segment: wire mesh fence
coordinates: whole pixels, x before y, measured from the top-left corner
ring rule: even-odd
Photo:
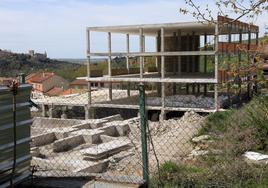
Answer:
[[[32,111],[34,121],[31,132],[32,136],[31,151],[33,157],[32,166],[37,176],[93,176],[113,181],[134,183],[146,181],[151,187],[244,187],[258,184],[266,185],[267,166],[251,159],[252,155],[266,152],[267,120],[267,99],[260,97],[254,99],[247,105],[238,110],[230,110],[209,115],[203,112],[197,113],[190,110],[186,112],[174,111],[165,111],[166,120],[159,120],[162,106],[161,102],[154,102],[162,99],[158,92],[158,85],[148,84],[143,85],[144,97],[140,93],[138,84],[125,84],[124,86],[112,83],[113,91],[106,88],[91,89],[91,104],[90,109],[88,103],[89,92],[81,92],[66,96],[37,98],[32,100],[41,106],[39,112]],[[186,85],[177,83],[175,93],[180,100],[169,100],[175,95],[166,93],[167,96],[164,107],[191,107],[197,109],[201,102],[211,108],[215,106],[213,97],[214,87],[207,85],[206,96],[200,96],[206,94],[201,84],[198,93],[193,94],[193,86],[190,86],[188,95]],[[166,84],[165,87],[175,87],[170,84]],[[145,111],[141,114],[144,104]],[[195,91],[198,91],[198,86],[195,86]],[[261,153],[251,153],[257,151]]]
[[[259,187],[267,187],[267,167],[265,164],[265,156],[261,154],[266,152],[265,140],[267,140],[267,127],[268,123],[267,114],[267,98],[260,97],[252,101],[247,105],[238,110],[232,110],[209,115],[204,117],[192,112],[186,112],[182,118],[169,120],[158,123],[149,123],[149,128],[152,135],[156,131],[156,137],[152,136],[155,147],[156,154],[149,158],[153,169],[151,183],[151,187]],[[160,128],[152,128],[156,126],[162,127]]]

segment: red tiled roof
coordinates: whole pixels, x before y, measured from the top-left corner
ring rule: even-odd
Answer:
[[[73,94],[82,93],[86,92],[86,90],[80,89],[74,89],[70,88],[70,89],[65,90],[59,95],[68,95]]]
[[[63,88],[55,87],[52,88],[52,89],[45,93],[45,95],[52,96],[57,96],[61,94],[64,90]]]
[[[43,72],[41,73],[35,73],[31,74],[26,77],[26,82],[37,83],[41,83],[50,78],[54,76],[55,74],[51,72]]]
[[[86,86],[88,82],[85,80],[81,79],[77,79],[70,83],[71,87],[73,85],[81,85]]]

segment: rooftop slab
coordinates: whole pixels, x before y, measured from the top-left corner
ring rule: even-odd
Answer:
[[[180,29],[192,31],[197,31],[210,33],[214,33],[215,29],[215,24],[207,24],[209,23],[204,24],[199,22],[179,22],[175,23],[168,23],[148,24],[128,25],[113,26],[93,27],[88,27],[87,29],[91,31],[102,32],[107,32],[124,34],[128,34],[139,35],[139,29],[142,28],[143,30],[144,35],[151,36],[157,36],[158,32],[161,28],[165,28],[166,33],[173,34],[171,33],[175,32]]]

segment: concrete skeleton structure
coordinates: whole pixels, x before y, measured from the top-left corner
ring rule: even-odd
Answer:
[[[139,110],[139,96],[137,90],[137,85],[143,83],[146,87],[146,98],[147,110],[159,111],[161,119],[165,119],[166,113],[170,111],[181,111],[214,112],[240,102],[245,94],[250,98],[254,88],[252,83],[256,73],[249,67],[243,67],[241,62],[245,61],[249,64],[251,55],[254,54],[258,47],[258,34],[259,30],[258,26],[252,25],[220,16],[219,15],[217,24],[213,23],[205,23],[193,22],[118,26],[92,27],[87,27],[87,77],[77,78],[87,81],[87,93],[67,97],[55,97],[33,100],[38,104],[42,105],[43,113],[45,117],[47,107],[51,113],[56,106],[66,108],[66,107],[79,106],[85,108],[85,119],[94,118],[96,116],[96,109],[120,109]],[[107,52],[92,52],[91,35],[92,32],[107,32]],[[97,77],[91,70],[91,58],[96,56],[107,58],[107,75]],[[116,52],[112,51],[112,33],[125,35],[126,48],[125,52]],[[139,52],[134,52],[130,51],[130,38],[133,35],[139,36]],[[154,37],[156,48],[154,52],[147,52],[145,41],[146,37]],[[125,58],[125,68],[113,69],[112,61],[114,57],[121,58]],[[153,71],[145,72],[145,66],[147,58],[154,58],[154,64]],[[105,83],[106,89],[97,89],[93,87],[95,83]],[[235,84],[240,89],[234,92],[232,88]],[[132,65],[129,61],[135,59],[138,64]],[[232,70],[233,65],[238,67],[236,71]],[[120,85],[120,89],[115,87],[116,83]],[[137,65],[139,72],[137,74]]]
[[[167,111],[184,111],[193,110],[199,112],[213,112],[217,111],[221,108],[220,103],[225,101],[219,101],[219,84],[235,79],[227,75],[230,70],[230,65],[222,72],[219,67],[220,56],[227,55],[230,62],[233,56],[238,55],[238,64],[242,59],[242,53],[246,53],[249,62],[249,52],[257,49],[259,27],[254,25],[250,25],[242,22],[219,16],[217,24],[211,23],[188,22],[184,23],[149,24],[143,25],[110,26],[102,27],[87,27],[87,56],[88,60],[87,73],[87,77],[82,79],[88,80],[88,103],[87,107],[89,111],[95,108],[121,108],[138,109],[138,99],[133,104],[129,104],[130,94],[130,87],[126,88],[128,96],[125,100],[118,103],[113,98],[113,91],[112,82],[118,82],[132,84],[137,84],[156,85],[156,95],[161,98],[161,105],[148,105],[146,109],[160,110],[162,119]],[[183,94],[202,95],[207,96],[209,92],[209,88],[213,88],[214,105],[210,107],[199,107],[167,106],[168,96],[174,96]],[[134,57],[139,58],[139,62],[140,74],[133,74],[112,76],[112,57],[122,57],[126,57],[126,68],[130,70],[129,58]],[[100,103],[92,101],[91,90],[91,83],[96,82],[110,82],[109,93],[109,100],[105,103]],[[99,56],[108,57],[108,76],[104,77],[91,77],[90,72],[91,57]],[[91,52],[90,32],[106,32],[108,39],[108,52],[102,53]],[[123,34],[126,36],[126,52],[112,52],[112,42],[111,37],[112,33]],[[157,72],[153,73],[144,73],[144,59],[147,57],[155,57],[155,63],[157,67]],[[145,52],[145,37],[155,37],[156,45],[156,52]],[[139,52],[130,52],[130,35],[139,35]],[[212,59],[213,66],[213,70],[209,72],[209,58]],[[246,76],[248,80],[254,77],[254,73]],[[182,92],[177,89],[183,85],[185,90]],[[225,93],[229,96],[230,90],[229,85]],[[247,34],[247,40],[245,45],[243,38]],[[229,39],[226,41],[219,40],[225,37]],[[201,58],[203,61],[203,67],[201,67]],[[255,37],[255,44],[251,43]],[[209,44],[208,38],[212,40]],[[240,39],[233,39],[238,36]],[[250,92],[250,86],[247,91]]]

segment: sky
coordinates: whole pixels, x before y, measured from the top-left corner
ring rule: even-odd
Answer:
[[[195,21],[190,15],[181,15],[179,11],[180,7],[185,7],[184,0],[0,0],[0,49],[10,50],[14,52],[25,53],[31,49],[41,53],[46,51],[49,57],[54,58],[86,58],[86,26],[97,26],[116,25],[133,24],[156,23],[172,22]],[[93,51],[105,51],[107,48],[107,38],[106,34],[100,34],[92,33],[92,45]],[[268,25],[268,13],[259,16],[261,17],[255,22],[262,28],[260,33],[264,33],[264,25]],[[126,40],[119,36],[114,36],[112,39],[114,42],[113,50],[117,51],[125,48],[119,41]],[[146,42],[146,46],[149,50],[154,48],[153,40],[149,38]],[[135,51],[135,43],[131,46]],[[133,37],[130,42],[135,40]]]

